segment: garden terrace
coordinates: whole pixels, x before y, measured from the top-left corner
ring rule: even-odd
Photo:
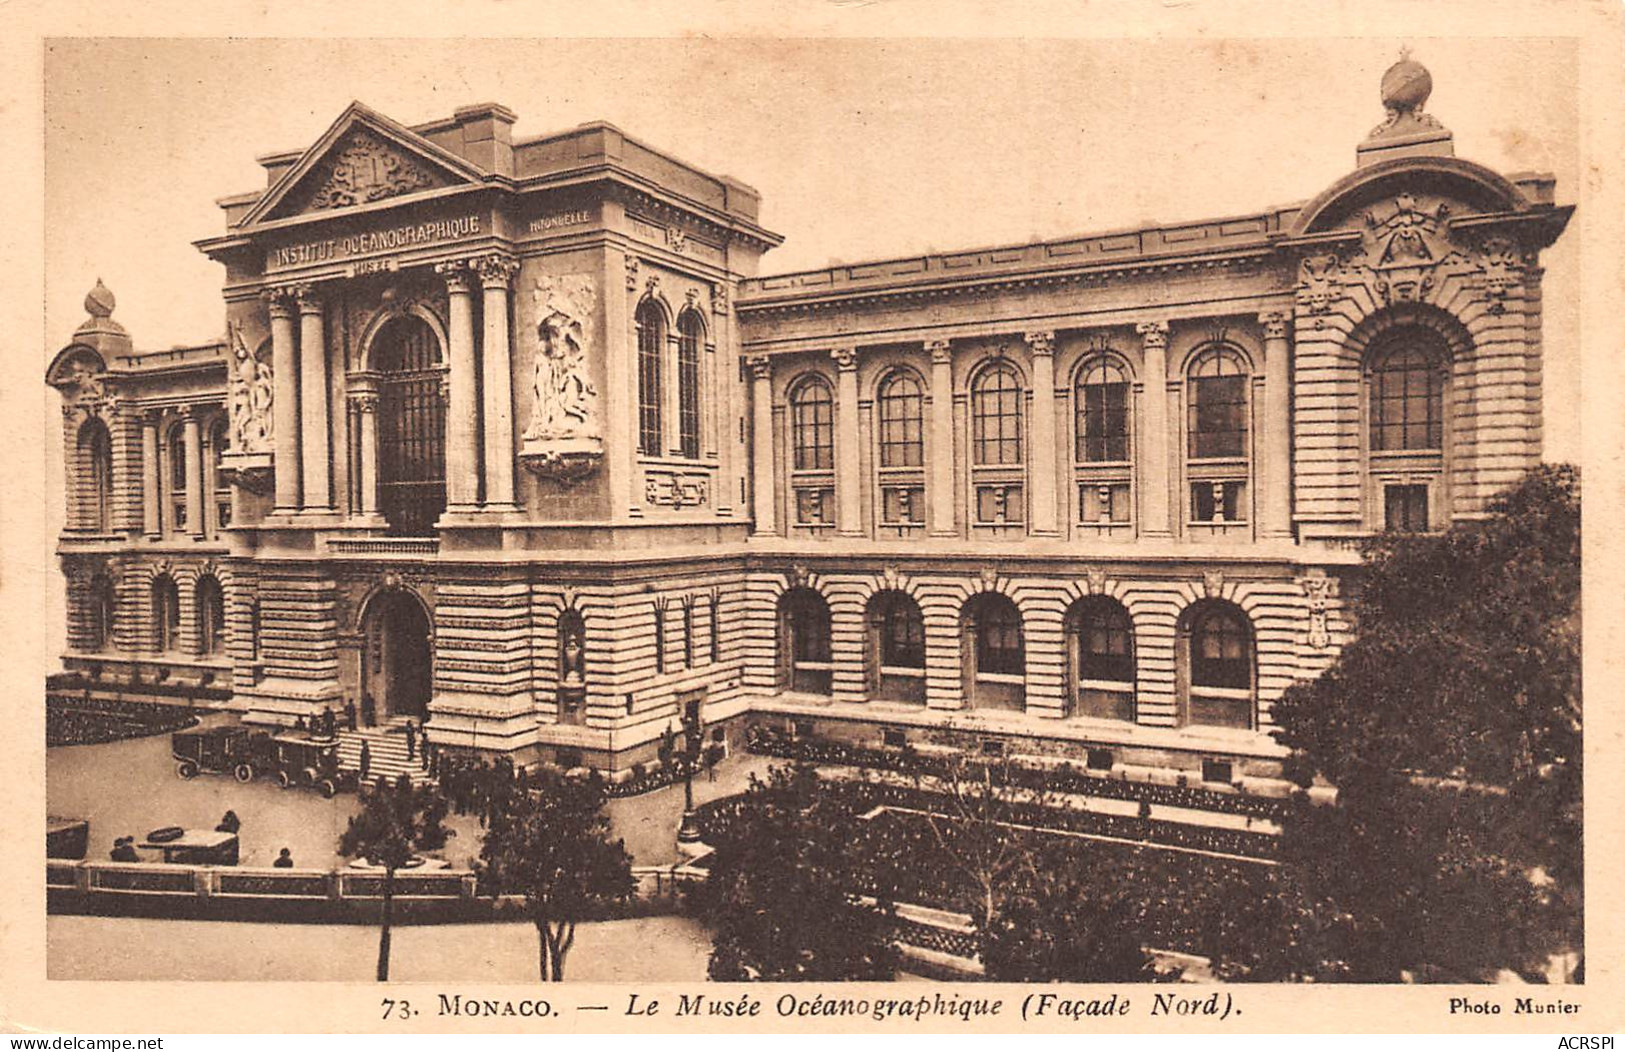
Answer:
[[[1105,776],[1063,761],[1049,765],[1028,764],[1013,759],[988,762],[953,752],[928,752],[907,746],[898,748],[870,747],[824,738],[791,736],[782,731],[757,724],[747,732],[747,748],[759,754],[823,765],[872,769],[914,776],[946,776],[962,763],[959,774],[979,779],[990,774],[994,784],[1069,795],[1117,799],[1234,815],[1279,822],[1292,815],[1294,801],[1183,785],[1165,785]]]
[[[99,698],[82,698],[69,695],[48,695],[46,712],[47,746],[96,744],[165,733],[194,725],[199,721],[190,711],[170,705]]]

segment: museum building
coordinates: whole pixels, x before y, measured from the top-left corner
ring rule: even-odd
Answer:
[[[1378,530],[1432,531],[1475,516],[1542,457],[1541,252],[1569,221],[1547,174],[1502,175],[1455,156],[1451,133],[1423,108],[1432,83],[1424,67],[1403,59],[1381,81],[1386,118],[1356,149],[1353,170],[1307,202],[1243,215],[761,276],[760,257],[782,240],[758,223],[758,193],[598,123],[536,138],[513,137],[514,113],[490,103],[411,128],[355,103],[308,149],[265,155],[266,187],[220,200],[226,231],[197,245],[224,268],[225,337],[204,346],[137,352],[100,281],[85,301],[89,317],[52,361],[46,380],[62,394],[67,520],[58,546],[68,595],[63,685],[122,698],[207,693],[258,724],[281,724],[354,702],[370,724],[428,719],[438,743],[533,761],[620,770],[650,758],[667,729],[687,724],[732,741],[748,721],[876,745],[951,744],[1088,757],[1090,765],[1269,775],[1279,766],[1270,705],[1290,683],[1322,672],[1349,634],[1342,598],[1357,582],[1358,540]]]

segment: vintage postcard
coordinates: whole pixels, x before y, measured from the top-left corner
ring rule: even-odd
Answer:
[[[19,19],[5,102],[16,133],[7,435],[17,490],[6,503],[8,954],[0,1027],[53,1034],[218,1031],[1216,1033],[1366,1030],[1604,1035],[1619,1030],[1614,679],[1619,618],[1610,557],[1619,490],[1620,10],[1603,4],[1001,7],[896,3],[582,12],[481,5],[455,20],[428,4],[349,12],[222,5],[187,21],[88,4]]]

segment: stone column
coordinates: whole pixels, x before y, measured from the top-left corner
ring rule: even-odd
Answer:
[[[1290,354],[1287,333],[1289,314],[1282,311],[1267,311],[1258,316],[1264,331],[1265,380],[1263,415],[1260,424],[1262,470],[1260,478],[1261,537],[1291,538],[1291,472]]]
[[[950,340],[928,340],[925,345],[931,356],[931,463],[929,476],[931,517],[930,532],[933,536],[957,536],[955,517],[955,468],[952,379]]]
[[[331,511],[329,446],[330,442],[329,404],[323,304],[311,286],[303,286],[297,295],[300,318],[300,374],[299,378],[300,436],[303,508],[312,511]]]
[[[377,517],[379,513],[377,481],[377,445],[376,412],[378,404],[378,394],[370,392],[365,392],[352,397],[352,403],[356,410],[358,425],[359,464],[358,483],[360,513],[366,517]]]
[[[293,309],[288,290],[274,289],[262,294],[269,311],[272,341],[273,403],[273,464],[275,483],[274,511],[291,514],[300,504],[298,370]]]
[[[157,413],[148,411],[141,417],[142,451],[142,528],[147,537],[156,539],[161,536],[158,419]]]
[[[506,255],[494,254],[479,259],[474,263],[483,287],[483,320],[482,367],[485,504],[492,510],[510,510],[515,507],[512,366],[509,319],[509,286],[520,265],[517,260]]]
[[[465,264],[459,261],[436,265],[436,270],[445,280],[449,296],[449,385],[446,430],[446,480],[449,512],[468,512],[476,509],[478,497],[478,464],[479,408],[475,387],[476,365],[470,276]]]
[[[1032,380],[1033,388],[1031,437],[1027,468],[1032,508],[1030,534],[1042,536],[1057,536],[1055,426],[1053,350],[1053,332],[1043,331],[1024,334],[1032,356]]]
[[[837,535],[856,536],[862,533],[860,452],[857,374],[857,353],[855,348],[837,348],[830,353],[837,365],[837,383],[835,397],[834,443],[837,516]]]
[[[754,518],[754,533],[766,536],[776,533],[775,475],[773,460],[773,421],[771,399],[771,361],[764,356],[748,358],[747,363],[752,375],[752,462]]]
[[[188,532],[196,538],[203,539],[207,532],[207,515],[204,503],[204,491],[203,478],[206,468],[202,452],[201,431],[196,409],[186,411],[183,420],[183,437],[187,469],[186,474],[185,497],[188,519]]]
[[[1154,537],[1171,537],[1169,498],[1169,453],[1170,437],[1167,404],[1167,352],[1168,324],[1164,321],[1151,321],[1138,324],[1137,329],[1142,338],[1144,375],[1144,396],[1140,474],[1141,535]]]

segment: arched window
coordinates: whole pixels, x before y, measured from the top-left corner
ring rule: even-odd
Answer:
[[[1214,346],[1199,353],[1192,361],[1187,374],[1187,473],[1190,490],[1189,523],[1207,535],[1225,534],[1250,520],[1249,471],[1249,375],[1246,361],[1230,347]]]
[[[1444,498],[1445,397],[1449,351],[1440,335],[1419,325],[1395,328],[1374,346],[1368,360],[1368,450],[1374,502],[1380,510],[1382,528],[1404,531],[1426,531],[1443,518]]]
[[[795,588],[781,595],[778,607],[780,669],[780,683],[785,688],[797,692],[830,694],[832,673],[830,615],[827,603],[819,593],[809,588]]]
[[[1086,362],[1078,371],[1074,387],[1074,466],[1078,495],[1078,522],[1098,533],[1127,532],[1112,529],[1126,525],[1132,518],[1130,446],[1131,419],[1129,378],[1120,361],[1102,354]]]
[[[976,376],[971,389],[972,467],[975,523],[980,526],[1015,526],[1025,522],[1023,423],[1024,393],[1020,376],[1008,361],[996,360]]]
[[[423,319],[408,315],[389,320],[374,337],[372,353],[373,367],[380,374],[377,419],[378,504],[392,535],[430,536],[446,505],[444,404],[439,390],[444,372],[438,337]]]
[[[975,464],[985,466],[1022,465],[1022,408],[1023,392],[1020,378],[1013,367],[1005,362],[999,362],[984,370],[977,378],[972,391],[973,443]]]
[[[704,324],[698,312],[687,308],[678,320],[678,347],[679,445],[682,457],[699,458],[701,451],[701,351],[704,340]]]
[[[1246,614],[1232,603],[1206,599],[1190,607],[1181,623],[1181,651],[1186,723],[1243,728],[1253,727],[1255,664],[1253,633]]]
[[[172,510],[171,529],[174,533],[186,530],[191,512],[186,503],[187,475],[188,470],[185,437],[185,426],[177,422],[169,431],[166,450],[169,469],[168,473],[170,504]]]
[[[228,448],[229,421],[223,414],[216,417],[211,426],[208,437],[211,468],[208,477],[213,490],[214,528],[217,533],[231,524],[230,482],[224,470],[224,456]]]
[[[921,702],[925,701],[925,634],[923,617],[916,601],[904,592],[889,590],[880,592],[871,598],[867,607],[869,674],[869,688],[872,696],[882,700]]]
[[[794,384],[790,396],[792,466],[792,491],[795,502],[795,520],[798,525],[816,527],[834,525],[833,397],[829,384],[821,376],[811,375]]]
[[[882,526],[906,528],[923,525],[925,516],[923,417],[923,390],[918,378],[911,371],[898,370],[886,377],[879,387],[877,402],[879,423],[879,480],[881,491],[881,522]]]
[[[1097,596],[1080,600],[1069,611],[1066,624],[1068,636],[1070,692],[1076,715],[1132,721],[1135,717],[1135,662],[1133,626],[1127,610],[1114,598]]]
[[[112,643],[115,611],[115,594],[111,580],[105,574],[97,573],[91,579],[87,599],[87,646],[90,651],[99,652],[109,649]]]
[[[662,444],[662,402],[664,395],[662,375],[662,358],[666,336],[665,311],[655,299],[645,298],[636,311],[638,395],[638,434],[639,452],[648,455],[661,455],[664,451]]]
[[[1019,710],[1024,707],[1025,658],[1022,619],[1013,602],[1002,594],[987,592],[967,600],[962,616],[962,630],[965,642],[966,690],[968,703],[975,708],[997,708]]]
[[[151,599],[154,649],[161,654],[178,649],[180,644],[180,613],[177,587],[173,578],[166,574],[161,574],[153,579],[151,587]]]
[[[110,436],[106,426],[99,418],[87,419],[79,431],[77,440],[79,469],[82,474],[78,505],[81,528],[103,534],[111,531],[112,484],[112,457]]]
[[[225,649],[225,620],[223,596],[219,581],[211,575],[202,575],[197,582],[195,592],[195,614],[197,625],[200,655],[220,655]]]
[[[564,724],[580,724],[584,709],[585,687],[585,630],[584,619],[580,611],[572,607],[561,612],[558,625],[558,720]]]

